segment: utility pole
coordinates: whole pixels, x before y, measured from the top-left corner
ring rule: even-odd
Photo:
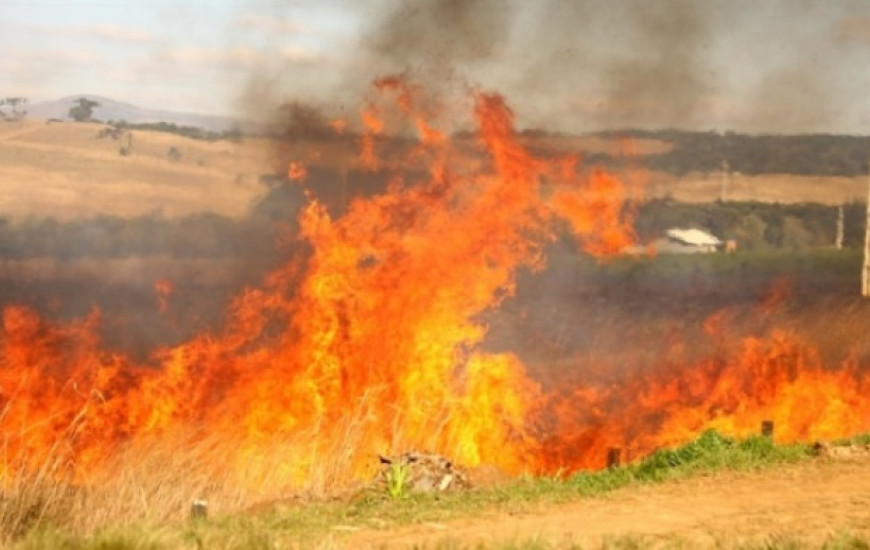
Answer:
[[[836,228],[835,243],[835,247],[837,250],[841,250],[843,246],[844,234],[844,208],[842,204],[838,208],[838,214]]]
[[[862,278],[862,297],[870,297],[870,155],[868,155],[868,192],[866,208],[864,251],[863,259]]]
[[[730,166],[727,160],[723,159],[721,164],[722,172],[722,177],[720,197],[720,201],[724,202],[727,198],[728,187],[730,176]]]

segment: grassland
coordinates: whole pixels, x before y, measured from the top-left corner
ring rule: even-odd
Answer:
[[[165,133],[135,130],[116,139],[96,137],[106,125],[68,122],[47,124],[42,121],[24,120],[0,124],[0,178],[5,192],[0,197],[0,216],[13,218],[36,217],[71,219],[107,214],[129,217],[156,212],[175,217],[206,211],[237,218],[246,215],[252,202],[267,191],[259,178],[264,175],[283,174],[289,160],[302,160],[311,166],[329,167],[338,174],[355,168],[357,145],[355,139],[302,140],[295,138],[284,140],[254,139],[203,141]],[[812,201],[831,204],[863,199],[867,182],[863,177],[809,177],[789,175],[744,176],[735,173],[729,178],[724,196],[729,200],[752,200],[790,203]],[[647,198],[670,196],[680,201],[701,202],[723,199],[722,174],[691,174],[676,176],[658,172],[632,171],[631,180],[645,182],[640,193]],[[634,143],[588,137],[523,135],[523,143],[543,155],[578,153],[618,154],[627,149],[638,155],[662,153],[668,145],[654,140],[638,140]],[[129,154],[119,154],[132,143]],[[172,148],[178,155],[169,155]]]
[[[109,213],[126,217],[160,211],[169,217],[211,210],[234,218],[244,215],[251,201],[263,191],[258,179],[260,174],[271,172],[268,165],[268,150],[254,140],[242,144],[225,141],[207,142],[154,132],[134,132],[132,155],[120,155],[120,148],[127,145],[127,139],[96,138],[103,125],[84,123],[61,123],[45,124],[39,120],[0,124],[0,176],[5,190],[0,199],[0,214],[9,217],[53,217],[57,219],[71,219]],[[180,158],[172,161],[167,154],[171,146],[180,151]]]
[[[808,480],[795,476],[816,476],[822,484],[840,465],[813,457],[807,445],[778,445],[761,436],[739,441],[708,431],[680,448],[660,450],[633,464],[597,472],[582,472],[569,477],[524,478],[460,493],[428,494],[403,493],[395,497],[373,489],[363,489],[336,500],[293,498],[264,502],[243,512],[224,513],[202,520],[185,519],[186,509],[178,510],[161,523],[108,524],[90,533],[81,533],[68,526],[53,524],[50,514],[17,539],[5,540],[13,548],[125,549],[130,548],[470,548],[600,548],[695,547],[700,540],[690,531],[675,529],[648,536],[657,530],[617,528],[607,536],[591,538],[570,528],[574,538],[554,538],[552,532],[534,536],[511,535],[512,531],[484,534],[485,543],[470,543],[466,528],[477,520],[483,528],[495,518],[507,516],[517,522],[524,518],[561,513],[566,507],[587,502],[586,513],[606,504],[613,494],[636,495],[658,501],[670,490],[689,494],[708,483],[712,493],[716,484],[752,485],[765,483],[766,475],[777,490],[790,480],[797,485]],[[867,533],[856,531],[855,521],[836,526],[832,534],[766,532],[758,526],[731,535],[711,528],[705,535],[722,548],[779,548],[786,543],[795,548],[805,547],[808,541],[821,541],[830,548],[867,548]],[[3,502],[6,521],[10,520],[9,507],[16,504],[8,499]],[[638,522],[651,511],[638,505]],[[423,526],[428,535],[423,537],[415,526]],[[765,493],[764,485],[754,485],[759,493]],[[853,462],[848,468],[867,468]],[[772,498],[788,499],[789,495],[776,495]],[[664,495],[654,492],[663,487]]]

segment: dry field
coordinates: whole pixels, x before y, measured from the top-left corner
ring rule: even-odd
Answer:
[[[722,173],[692,173],[679,177],[662,173],[650,173],[647,177],[644,195],[649,198],[654,198],[670,196],[678,201],[699,203],[716,201],[723,198],[732,201],[752,201],[789,204],[788,203],[812,202],[834,205],[857,200],[862,201],[867,199],[867,177],[841,177],[807,176],[780,174],[752,175],[731,174],[726,181]]]
[[[133,154],[123,157],[118,150],[127,144],[126,136],[119,140],[95,137],[105,125],[67,122],[47,124],[41,121],[26,121],[0,124],[0,180],[3,190],[0,200],[0,216],[18,218],[30,216],[69,219],[109,214],[127,217],[157,212],[173,217],[206,211],[211,211],[237,218],[246,214],[249,203],[264,192],[258,176],[274,171],[269,167],[270,149],[255,139],[236,144],[228,141],[205,142],[165,133],[133,131]],[[168,151],[173,146],[182,154],[178,161],[169,160]]]
[[[172,134],[133,130],[132,155],[122,156],[118,150],[127,144],[127,135],[118,140],[95,137],[106,125],[68,122],[48,124],[37,120],[0,123],[0,180],[4,192],[0,196],[0,217],[20,219],[27,217],[54,217],[61,220],[108,214],[126,217],[154,213],[175,217],[208,211],[236,218],[244,217],[251,203],[266,192],[259,176],[283,172],[282,164],[290,160],[302,160],[313,166],[328,166],[340,172],[354,167],[354,140],[337,140],[328,142],[282,143],[246,138],[237,143],[225,140],[211,142],[195,140]],[[785,175],[746,176],[734,173],[728,181],[725,197],[731,200],[751,200],[788,203],[810,201],[831,204],[865,198],[867,178],[809,177]],[[561,154],[573,152],[642,155],[665,152],[669,145],[653,140],[624,141],[560,135],[522,136],[523,143],[538,152]],[[721,174],[692,174],[678,177],[661,173],[639,174],[646,183],[643,193],[646,197],[671,196],[679,201],[704,202],[722,199],[723,179]],[[170,147],[181,153],[178,161],[169,159]]]

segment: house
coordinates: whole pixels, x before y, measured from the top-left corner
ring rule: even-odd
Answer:
[[[686,229],[674,228],[666,231],[664,238],[659,239],[654,242],[654,246],[657,252],[662,253],[711,253],[715,252],[723,247],[724,242],[715,236],[705,231],[694,228]]]

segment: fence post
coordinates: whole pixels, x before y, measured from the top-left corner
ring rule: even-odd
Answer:
[[[191,506],[190,516],[192,520],[202,520],[206,519],[207,515],[208,502],[206,500],[198,499],[193,499]]]
[[[621,463],[621,448],[614,447],[608,449],[607,456],[607,467],[612,468],[619,467]]]

